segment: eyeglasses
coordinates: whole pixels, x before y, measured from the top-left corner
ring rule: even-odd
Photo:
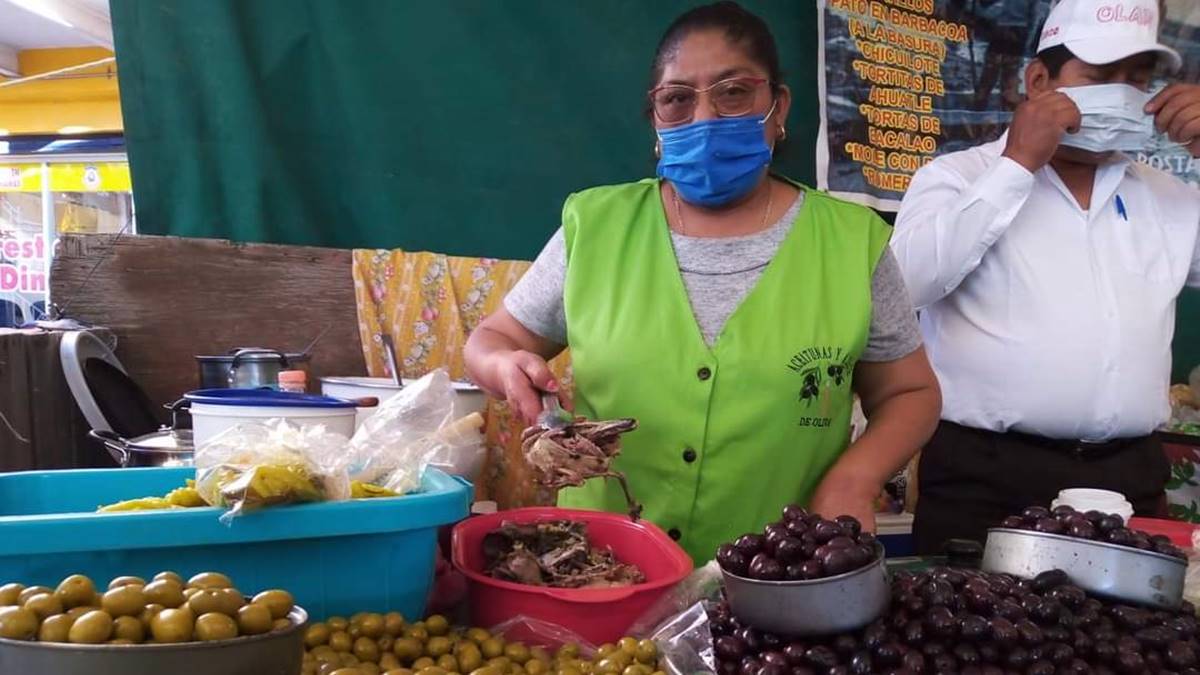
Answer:
[[[720,81],[702,90],[688,85],[675,84],[658,87],[648,92],[655,116],[664,124],[680,124],[691,120],[699,103],[701,93],[707,95],[715,113],[723,117],[733,117],[745,115],[752,111],[756,102],[759,87],[767,83],[768,79],[752,77],[737,77]]]

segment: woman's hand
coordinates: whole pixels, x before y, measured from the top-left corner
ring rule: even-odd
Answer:
[[[474,382],[494,397],[506,400],[527,424],[533,425],[542,409],[541,398],[542,392],[557,393],[564,407],[570,408],[571,403],[559,390],[559,385],[546,363],[563,350],[563,346],[552,342],[528,330],[502,307],[485,319],[472,333],[467,342],[464,353],[467,369]]]
[[[810,502],[809,510],[830,520],[841,515],[849,515],[859,520],[864,531],[874,532],[876,527],[875,518],[875,501],[881,491],[882,487],[870,480],[857,480],[852,477],[843,477],[830,472],[820,483]]]

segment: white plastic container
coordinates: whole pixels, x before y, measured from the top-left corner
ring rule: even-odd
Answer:
[[[323,425],[328,431],[351,437],[355,431],[356,408],[354,402],[323,396],[263,390],[214,389],[191,392],[184,396],[190,403],[194,443],[197,448],[215,436],[239,424],[259,422],[280,417],[299,427]]]
[[[323,395],[344,399],[377,398],[381,405],[400,391],[390,378],[372,377],[323,377],[320,382]],[[461,419],[474,412],[484,413],[486,406],[486,395],[480,388],[470,383],[452,382],[455,393],[455,402],[453,410],[454,419]],[[375,410],[371,408],[360,408],[356,425],[360,423]]]
[[[1070,506],[1080,512],[1093,510],[1108,514],[1119,515],[1127,524],[1134,512],[1133,507],[1123,494],[1113,491],[1085,488],[1074,488],[1060,491],[1059,496],[1051,503],[1051,509],[1063,505]]]

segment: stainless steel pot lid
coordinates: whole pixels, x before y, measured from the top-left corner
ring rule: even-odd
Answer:
[[[177,430],[166,429],[125,441],[129,450],[142,451],[180,453],[185,453],[189,454],[194,452],[193,435],[191,430]]]

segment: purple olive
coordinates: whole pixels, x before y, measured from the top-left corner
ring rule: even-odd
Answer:
[[[758,553],[751,561],[748,569],[748,573],[750,578],[762,581],[781,581],[784,577],[784,569],[779,562],[764,553]]]
[[[745,554],[734,546],[729,544],[725,544],[718,548],[716,559],[721,568],[730,573],[739,576],[747,576],[749,565],[749,559]]]
[[[803,543],[798,539],[791,537],[785,537],[775,545],[775,558],[781,563],[785,565],[800,562],[803,558]]]
[[[794,667],[798,666],[802,666],[806,664],[805,655],[807,648],[802,642],[792,642],[783,649],[783,653],[789,664]]]
[[[1010,529],[1023,529],[1026,525],[1025,519],[1020,516],[1008,516],[1001,522],[1000,527]]]
[[[1060,505],[1052,509],[1051,514],[1054,518],[1065,519],[1077,514],[1077,510],[1068,505]]]
[[[1023,518],[1034,521],[1051,517],[1051,513],[1047,508],[1039,506],[1031,506],[1024,509],[1021,514]]]
[[[830,548],[827,546],[821,548],[825,551],[819,550],[815,559],[820,561],[826,572],[830,576],[834,576],[846,573],[856,569],[856,554],[849,549],[839,548]]]
[[[786,656],[781,651],[769,651],[763,653],[760,658],[764,665],[772,665],[784,667],[788,667],[790,665]]]
[[[1034,530],[1041,533],[1060,534],[1065,531],[1065,527],[1061,521],[1053,518],[1043,518],[1035,522]]]
[[[841,526],[832,521],[825,520],[821,520],[814,525],[811,530],[817,543],[824,544],[835,538],[845,534]]]
[[[846,515],[842,515],[835,518],[834,520],[850,537],[856,537],[862,530],[861,523],[854,517]]]
[[[746,653],[746,644],[734,636],[724,636],[714,640],[714,652],[719,659],[726,661],[739,661]]]
[[[785,527],[791,536],[795,537],[799,537],[808,532],[809,526],[801,519],[787,521]]]
[[[735,541],[734,546],[743,553],[749,556],[753,556],[761,552],[765,549],[765,540],[762,535],[754,534],[747,534],[740,537]]]
[[[1188,642],[1176,640],[1169,643],[1166,648],[1164,655],[1164,659],[1166,664],[1176,669],[1192,667],[1198,663],[1194,645]]]
[[[1097,536],[1097,530],[1093,524],[1085,519],[1081,521],[1074,521],[1069,524],[1066,533],[1073,537],[1092,540]]]
[[[814,559],[804,561],[800,566],[800,580],[813,580],[822,578],[827,576],[825,568],[821,561]]]
[[[1124,528],[1124,520],[1119,516],[1110,514],[1106,514],[1096,523],[1097,529],[1102,533],[1107,533]]]
[[[808,514],[807,510],[796,504],[789,504],[783,509],[782,514],[784,521],[802,521]]]
[[[858,546],[857,540],[848,536],[838,536],[828,541],[825,545],[830,548],[846,549]]]
[[[818,645],[807,650],[805,657],[806,664],[817,669],[829,669],[838,665],[838,657],[828,646]]]
[[[786,566],[785,569],[785,579],[789,581],[794,581],[805,580],[802,563],[794,563]]]

